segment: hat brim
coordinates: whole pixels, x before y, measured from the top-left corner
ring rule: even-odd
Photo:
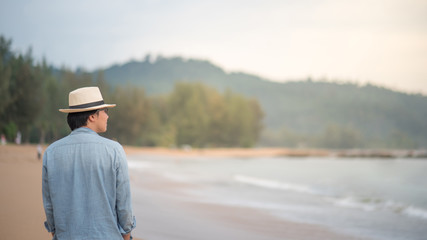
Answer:
[[[100,105],[87,108],[83,108],[67,109],[59,109],[60,112],[69,113],[83,112],[95,110],[105,108],[112,108],[116,106],[116,104],[104,104]]]

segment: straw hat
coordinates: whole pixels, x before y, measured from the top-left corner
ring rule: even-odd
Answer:
[[[99,109],[104,108],[111,108],[116,106],[116,104],[105,104],[100,91],[98,87],[83,87],[85,88],[80,88],[73,91],[69,93],[69,109],[59,109],[60,112],[70,113],[90,111]]]

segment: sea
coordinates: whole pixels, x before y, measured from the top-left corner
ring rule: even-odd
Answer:
[[[391,159],[375,158],[302,157],[259,157],[247,158],[231,157],[179,156],[133,155],[128,158],[130,170],[148,171],[162,176],[172,181],[195,184],[203,187],[186,189],[189,200],[232,206],[237,206],[253,208],[283,219],[289,221],[319,225],[337,232],[352,236],[376,240],[427,240],[427,159],[395,158]]]

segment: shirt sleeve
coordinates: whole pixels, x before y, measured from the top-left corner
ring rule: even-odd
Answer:
[[[125,153],[121,145],[117,155],[118,168],[117,166],[116,173],[117,177],[116,184],[116,213],[117,213],[119,229],[122,234],[126,234],[132,231],[136,227],[136,223],[135,218],[132,213],[131,199],[130,184],[129,178],[128,167]]]
[[[47,156],[46,152],[43,158],[42,181],[42,187],[43,203],[45,211],[46,217],[46,221],[44,222],[45,228],[46,228],[48,232],[55,232],[55,227],[53,215],[53,209],[51,200],[50,195],[48,180],[48,173],[46,164]]]

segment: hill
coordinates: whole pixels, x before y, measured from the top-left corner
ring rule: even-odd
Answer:
[[[228,73],[207,61],[179,58],[165,58],[159,57],[153,62],[148,55],[143,61],[131,61],[121,65],[114,65],[103,70],[105,79],[112,85],[130,84],[143,87],[148,95],[156,95],[171,92],[175,82],[183,81],[188,82],[201,82],[222,91],[230,89],[238,93],[258,99],[265,113],[265,129],[261,143],[263,145],[327,147],[338,148],[354,147],[369,148],[427,148],[427,97],[422,95],[407,94],[372,85],[361,86],[353,83],[336,83],[306,80],[280,83],[270,81],[264,78],[239,72]]]

